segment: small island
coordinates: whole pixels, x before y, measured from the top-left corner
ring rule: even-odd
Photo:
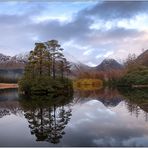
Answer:
[[[51,40],[46,42],[40,43],[35,43],[35,47],[34,50],[30,51],[30,53],[28,57],[28,62],[25,67],[24,74],[20,81],[19,82],[19,89],[21,93],[26,94],[35,94],[39,95],[43,94],[45,95],[47,94],[56,92],[56,94],[61,93],[66,93],[72,90],[72,84],[69,78],[68,78],[70,71],[70,63],[67,61],[62,52],[63,50],[57,40]]]

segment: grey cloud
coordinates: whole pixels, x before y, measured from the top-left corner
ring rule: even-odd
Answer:
[[[31,22],[31,18],[33,17],[33,14],[29,13],[20,16],[16,15],[0,15],[0,19],[2,23],[7,24],[13,28],[15,28],[15,25],[20,25],[25,24],[21,27],[22,31],[26,32],[27,31],[38,36],[42,40],[49,38],[56,38],[65,41],[69,40],[74,39],[77,41],[86,39],[86,40],[90,38],[95,35],[100,34],[100,36],[109,37],[123,37],[128,35],[132,36],[136,35],[136,30],[127,30],[123,28],[114,28],[110,30],[105,31],[99,30],[92,30],[89,28],[90,26],[93,22],[91,18],[92,17],[87,17],[87,14],[96,14],[98,10],[99,12],[104,11],[109,14],[112,15],[112,9],[119,10],[119,13],[126,11],[125,7],[129,8],[127,7],[137,8],[136,11],[140,6],[140,9],[143,5],[143,3],[139,2],[111,2],[107,2],[99,3],[95,6],[89,10],[85,9],[77,14],[77,15],[72,21],[68,23],[62,24],[57,20],[51,20],[43,22],[37,23]],[[42,9],[38,9],[39,13]],[[33,8],[36,6],[33,6],[29,8]],[[36,10],[39,7],[38,4]],[[102,16],[106,14],[102,13]]]
[[[64,23],[64,24],[57,20],[51,20],[38,23],[27,24],[23,26],[22,27],[22,31],[24,26],[25,34],[28,32],[29,32],[35,36],[37,36],[38,37],[40,41],[45,41],[50,39],[54,39],[54,38],[64,43],[64,42],[68,42],[72,40],[76,40],[79,45],[79,40],[84,40],[87,35],[91,33],[91,29],[90,31],[89,26],[91,23],[91,21],[84,18],[80,20],[77,19],[72,21],[68,23]]]
[[[146,1],[104,1],[106,2],[99,3],[93,7],[91,8],[86,9],[80,12],[81,15],[90,16],[97,16],[102,19],[104,20],[113,19],[124,19],[124,18],[128,19],[133,17],[140,13],[147,13],[148,11],[148,2]]]
[[[121,38],[131,38],[137,36],[142,35],[144,32],[136,30],[137,29],[128,29],[116,27],[117,28],[113,28],[107,31],[103,32],[105,38],[114,38],[118,39]]]
[[[6,48],[9,53],[13,53],[13,52],[9,50],[17,50],[14,52],[18,53],[24,51],[22,50],[28,51],[32,48],[34,47],[34,42],[40,41],[44,41],[52,39],[56,39],[60,41],[61,44],[73,40],[73,44],[77,44],[81,47],[83,48],[84,46],[89,45],[90,49],[94,49],[94,51],[91,55],[83,57],[83,59],[81,58],[79,59],[83,61],[81,62],[87,63],[91,61],[95,62],[97,65],[99,59],[95,59],[95,56],[101,52],[102,53],[106,53],[101,49],[104,49],[109,50],[115,43],[117,41],[122,43],[122,40],[125,38],[133,39],[137,36],[141,36],[144,32],[140,32],[135,29],[128,29],[115,27],[108,30],[101,30],[90,29],[89,26],[91,25],[92,21],[91,19],[85,18],[77,17],[72,21],[71,22],[62,24],[60,21],[56,20],[51,20],[38,23],[31,21],[31,17],[29,14],[29,18],[27,15],[17,16],[13,15],[13,17],[8,15],[7,16],[5,15],[5,20],[2,22],[5,24],[0,24],[1,38],[0,44],[8,47]],[[76,53],[72,50],[79,52],[80,57],[81,57],[83,56],[84,50],[78,49],[76,50],[71,44],[71,47],[66,49],[65,49],[76,57],[77,57]],[[4,16],[0,16],[1,20],[4,18]],[[100,60],[102,59],[101,57]]]
[[[22,15],[24,16],[20,15],[10,15],[6,14],[8,15],[0,15],[0,21],[1,23],[0,24],[2,27],[9,26],[9,27],[15,25],[13,26],[19,25],[23,25],[24,23],[28,23],[29,21],[29,19],[27,15]]]
[[[146,9],[148,6],[148,2],[123,2],[115,1],[117,2],[104,1],[106,2],[99,3],[91,8],[82,10],[76,14],[73,18],[71,22],[62,23],[58,20],[48,20],[40,22],[34,22],[33,18],[45,12],[46,7],[44,3],[42,5],[34,3],[29,6],[25,5],[23,9],[26,8],[28,12],[19,14],[21,13],[11,15],[5,14],[0,14],[0,33],[1,31],[0,38],[0,51],[4,50],[4,48],[7,52],[14,53],[18,53],[24,51],[28,51],[34,46],[34,42],[39,41],[44,41],[52,39],[58,39],[62,45],[66,42],[73,41],[73,44],[79,45],[79,48],[86,46],[84,45],[89,45],[91,49],[95,51],[92,54],[84,58],[80,59],[87,63],[87,62],[92,61],[98,63],[98,59],[95,59],[95,56],[101,53],[105,54],[107,50],[109,50],[114,47],[116,42],[120,42],[122,45],[122,41],[126,38],[132,40],[137,37],[141,36],[145,33],[139,31],[135,29],[128,29],[115,27],[108,30],[103,30],[102,28],[98,29],[91,29],[90,27],[93,23],[92,17],[103,19],[124,18],[130,18],[136,15],[141,12],[147,12]],[[70,49],[65,49],[75,56],[75,51],[79,51],[79,56],[82,57],[85,50],[78,49],[76,50],[71,44]],[[20,8],[24,6],[22,4]],[[14,52],[12,51],[17,50]]]
[[[108,40],[115,41],[113,40],[120,41],[120,39],[126,39],[124,38],[132,39],[137,37],[137,36],[139,37],[145,34],[145,32],[143,31],[139,31],[135,29],[127,29],[119,27],[116,27],[112,28],[108,30],[100,30],[102,29],[98,30],[94,30],[95,33],[91,36],[95,36],[93,37],[99,40],[97,41],[101,40],[99,41],[106,41]]]

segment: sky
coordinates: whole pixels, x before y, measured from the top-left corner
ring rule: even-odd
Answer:
[[[88,1],[78,0],[75,1],[71,0],[58,0],[60,1],[47,0],[42,2],[30,0],[26,1],[25,0],[20,2],[18,1],[14,1],[0,2],[0,53],[12,56],[22,53],[27,53],[35,47],[35,42],[43,42],[54,39],[59,41],[62,48],[64,48],[64,54],[69,61],[76,62],[80,62],[86,64],[90,66],[95,66],[99,64],[103,59],[108,58],[113,58],[122,63],[126,59],[129,54],[134,54],[138,55],[148,48],[148,1],[108,1],[86,0]]]

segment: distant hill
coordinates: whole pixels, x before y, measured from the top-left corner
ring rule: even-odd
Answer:
[[[27,62],[28,57],[27,53],[26,55],[19,55],[13,56],[9,56],[2,54],[0,54],[0,70],[1,76],[0,74],[1,80],[5,77],[9,78],[17,79],[21,77],[23,73],[24,69],[25,66]],[[85,73],[100,71],[120,70],[123,68],[123,65],[122,65],[115,60],[113,59],[104,59],[99,65],[95,67],[91,67],[87,65],[80,63],[74,63],[72,62],[70,63],[71,67],[71,77],[75,77],[82,73],[87,72]],[[145,52],[138,56],[136,60],[141,63],[147,66],[148,66],[148,50],[145,51]]]
[[[79,62],[80,63],[75,63],[71,62],[70,64],[71,66],[70,71],[71,69],[71,77],[77,77],[82,71],[82,73],[87,72],[94,70],[94,68],[93,67],[89,67],[88,65],[83,64]]]
[[[0,69],[24,69],[24,67],[27,62],[27,55],[21,55],[11,56],[13,57],[5,55],[0,53]]]
[[[104,59],[101,63],[101,64],[95,67],[96,70],[105,71],[114,70],[118,70],[123,68],[123,66],[115,60],[113,59]]]
[[[148,50],[145,51],[137,57],[136,62],[137,62],[143,65],[148,66]]]
[[[71,70],[78,70],[87,71],[92,69],[94,67],[91,67],[82,63],[78,62],[80,63],[72,63],[71,61],[70,66],[71,64]]]

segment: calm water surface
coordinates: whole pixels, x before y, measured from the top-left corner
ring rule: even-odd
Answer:
[[[0,146],[148,146],[148,97],[147,90],[137,90],[132,91],[126,90],[122,91],[112,90],[106,88],[101,90],[87,91],[76,91],[73,96],[66,97],[62,96],[58,97],[54,95],[49,98],[45,97],[35,97],[31,98],[27,97],[19,97],[17,90],[6,90],[0,91]]]

